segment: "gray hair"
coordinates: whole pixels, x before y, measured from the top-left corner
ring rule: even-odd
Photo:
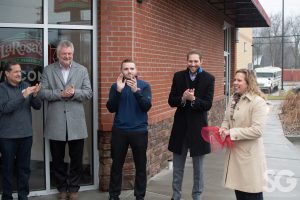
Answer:
[[[74,46],[72,42],[67,40],[63,40],[61,41],[60,41],[57,47],[56,52],[57,50],[57,55],[59,55],[61,48],[65,47],[66,48],[71,48],[74,53]]]

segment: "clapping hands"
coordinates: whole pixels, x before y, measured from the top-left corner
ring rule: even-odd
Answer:
[[[137,81],[135,77],[133,76],[129,77],[131,78],[125,77],[122,73],[118,76],[117,81],[117,91],[120,92],[124,89],[126,83],[129,87],[130,87],[132,92],[136,92],[137,90]]]
[[[75,92],[75,88],[73,84],[71,85],[66,88],[64,89],[66,90],[61,91],[61,97],[65,98],[69,98],[73,96],[74,96]]]
[[[35,97],[36,97],[41,87],[41,86],[40,84],[36,84],[36,85],[29,87],[28,87],[22,91],[22,93],[24,97],[25,98],[29,96],[31,94]]]
[[[129,87],[130,87],[132,92],[135,93],[137,90],[137,82],[135,77],[130,78],[132,79],[127,79],[126,82]]]
[[[182,99],[185,100],[194,101],[195,99],[194,93],[195,89],[187,89],[183,94]]]

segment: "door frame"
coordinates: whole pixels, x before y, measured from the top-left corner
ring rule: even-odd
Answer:
[[[231,41],[232,43],[231,37],[231,33],[232,27],[229,23],[225,22],[224,23],[223,29],[224,31],[224,85],[225,105],[225,107],[228,103],[231,93],[231,58],[232,60],[231,51]]]

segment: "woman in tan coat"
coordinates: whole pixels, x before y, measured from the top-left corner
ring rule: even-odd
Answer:
[[[263,128],[265,123],[268,110],[268,107],[265,100],[265,96],[258,88],[255,75],[252,71],[245,69],[236,70],[233,86],[234,86],[234,93],[227,108],[223,123],[219,131],[222,138],[229,136],[234,143],[234,147],[227,150],[226,154],[224,174],[224,187],[235,190],[236,198],[238,200],[263,200],[263,189],[266,184],[265,175],[266,168],[265,155],[262,137]]]

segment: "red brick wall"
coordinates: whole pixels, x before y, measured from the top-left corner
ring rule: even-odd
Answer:
[[[186,68],[186,53],[191,49],[196,48],[202,51],[204,60],[203,69],[215,75],[216,81],[215,101],[223,101],[223,61],[224,57],[223,48],[223,26],[224,20],[210,4],[205,0],[154,0],[156,1],[145,0],[141,5],[134,0],[100,0],[99,27],[99,70],[99,120],[100,184],[100,190],[106,190],[108,185],[110,162],[110,133],[113,117],[105,107],[110,86],[116,79],[119,72],[121,60],[127,57],[132,57],[137,63],[140,78],[149,82],[152,88],[153,98],[153,106],[149,113],[149,126],[148,171],[149,176],[153,175],[166,165],[167,159],[171,157],[167,149],[168,138],[173,115],[175,110],[170,108],[167,102],[168,97],[174,72],[181,70]],[[134,167],[131,162],[133,160],[129,154],[125,167],[124,180],[124,187],[132,185]]]
[[[140,75],[151,83],[153,94],[153,107],[150,112],[150,121],[154,122],[171,117],[171,112],[167,101],[173,75],[175,71],[185,69],[186,63],[186,52],[193,48],[196,48],[202,51],[204,59],[204,69],[212,73],[216,76],[216,85],[221,85],[223,77],[223,26],[224,20],[218,16],[208,3],[204,0],[189,0],[185,1],[179,0],[165,0],[149,1],[145,0],[143,4],[139,4],[134,8],[135,34],[134,58],[140,66]],[[216,93],[216,97],[224,97],[220,87]]]
[[[283,80],[286,81],[300,81],[300,69],[284,69],[283,72]]]
[[[130,0],[121,0],[117,1],[105,0],[101,0],[99,4],[100,10],[99,14],[98,37],[99,44],[98,45],[99,58],[98,62],[100,65],[98,69],[99,85],[99,129],[105,131],[111,130],[111,127],[113,116],[109,114],[105,106],[111,84],[116,81],[116,77],[120,74],[120,63],[123,59],[128,57],[132,57],[133,50],[132,46],[133,28],[133,19],[132,14],[133,10],[132,5],[134,1]]]

